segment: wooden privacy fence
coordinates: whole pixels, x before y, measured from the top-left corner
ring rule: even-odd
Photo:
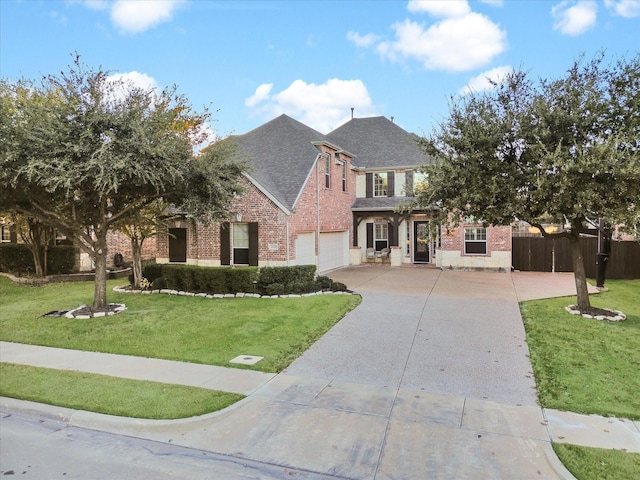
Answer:
[[[569,240],[565,238],[521,237],[514,237],[512,249],[512,265],[515,270],[526,271],[561,272],[572,272],[573,268]],[[612,241],[605,278],[618,279],[640,279],[640,243],[632,241]],[[597,237],[585,237],[580,239],[585,263],[586,276],[590,278],[595,278],[597,269]]]

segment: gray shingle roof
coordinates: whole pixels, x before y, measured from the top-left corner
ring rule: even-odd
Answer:
[[[356,211],[375,210],[388,210],[392,211],[403,205],[408,205],[413,199],[413,197],[375,197],[371,198],[357,198],[352,206],[352,210]]]
[[[233,137],[237,144],[241,157],[247,161],[252,169],[247,173],[276,199],[287,208],[292,209],[296,200],[320,150],[310,142],[326,140],[325,136],[317,131],[283,114],[276,118],[245,134]]]
[[[425,165],[431,161],[429,157],[424,154],[417,144],[418,136],[406,131],[383,116],[378,117],[354,118],[326,135],[327,140],[356,155],[352,163],[356,166],[363,168],[409,167]]]

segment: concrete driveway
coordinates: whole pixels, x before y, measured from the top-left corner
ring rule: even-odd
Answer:
[[[253,462],[292,468],[292,476],[307,471],[305,478],[330,479],[573,479],[554,454],[544,413],[536,404],[535,387],[517,301],[528,283],[509,273],[455,272],[428,268],[356,267],[333,272],[332,277],[343,282],[363,296],[363,303],[349,314],[288,368],[231,409],[185,421],[141,421],[73,411],[72,425],[171,443]],[[571,288],[572,277],[561,276],[553,296]]]

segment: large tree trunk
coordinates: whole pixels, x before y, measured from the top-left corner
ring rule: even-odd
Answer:
[[[584,262],[580,241],[579,234],[576,230],[576,234],[572,233],[569,237],[574,269],[574,275],[577,294],[577,304],[578,310],[583,311],[590,307],[590,300],[588,292]]]
[[[94,291],[94,296],[92,308],[95,311],[105,310],[107,305],[106,283],[107,265],[107,251],[106,230],[103,232],[96,232],[96,239],[94,251],[95,272]]]
[[[134,234],[131,238],[132,253],[133,257],[132,263],[133,279],[133,288],[140,288],[140,281],[142,277],[142,260],[141,255],[143,239],[139,241],[137,237]]]

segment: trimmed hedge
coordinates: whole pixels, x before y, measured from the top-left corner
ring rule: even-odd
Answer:
[[[48,267],[48,274],[67,274],[75,271],[77,250],[76,247],[69,245],[56,245],[49,248],[47,259]]]
[[[316,269],[316,265],[299,265],[301,266],[279,267],[261,267],[257,285],[257,292],[266,294],[266,288],[272,284],[281,284],[287,286],[293,283],[302,282],[313,282],[315,277]]]
[[[156,276],[152,281],[155,288],[166,288],[174,290],[213,294],[220,293],[254,293],[254,281],[258,273],[258,267],[223,268],[209,267],[202,267],[186,265],[163,264],[165,265],[155,265],[151,268],[143,269],[143,276],[148,279],[152,276]],[[157,276],[159,271],[161,275]]]
[[[321,276],[314,278],[316,267],[312,265],[285,267],[237,267],[233,268],[225,267],[201,267],[190,265],[160,264],[151,264],[143,266],[143,276],[153,283],[153,289],[167,289],[197,293],[218,294],[257,293],[264,295],[300,294],[317,292],[323,290],[343,291],[347,289],[344,284],[332,281],[329,277]]]
[[[35,273],[35,267],[32,254],[27,245],[23,244],[4,243],[6,244],[0,244],[0,271],[19,274],[26,273]],[[77,249],[73,246],[67,245],[57,245],[49,247],[47,258],[48,272],[50,275],[57,274],[64,274],[73,273],[75,270]]]

